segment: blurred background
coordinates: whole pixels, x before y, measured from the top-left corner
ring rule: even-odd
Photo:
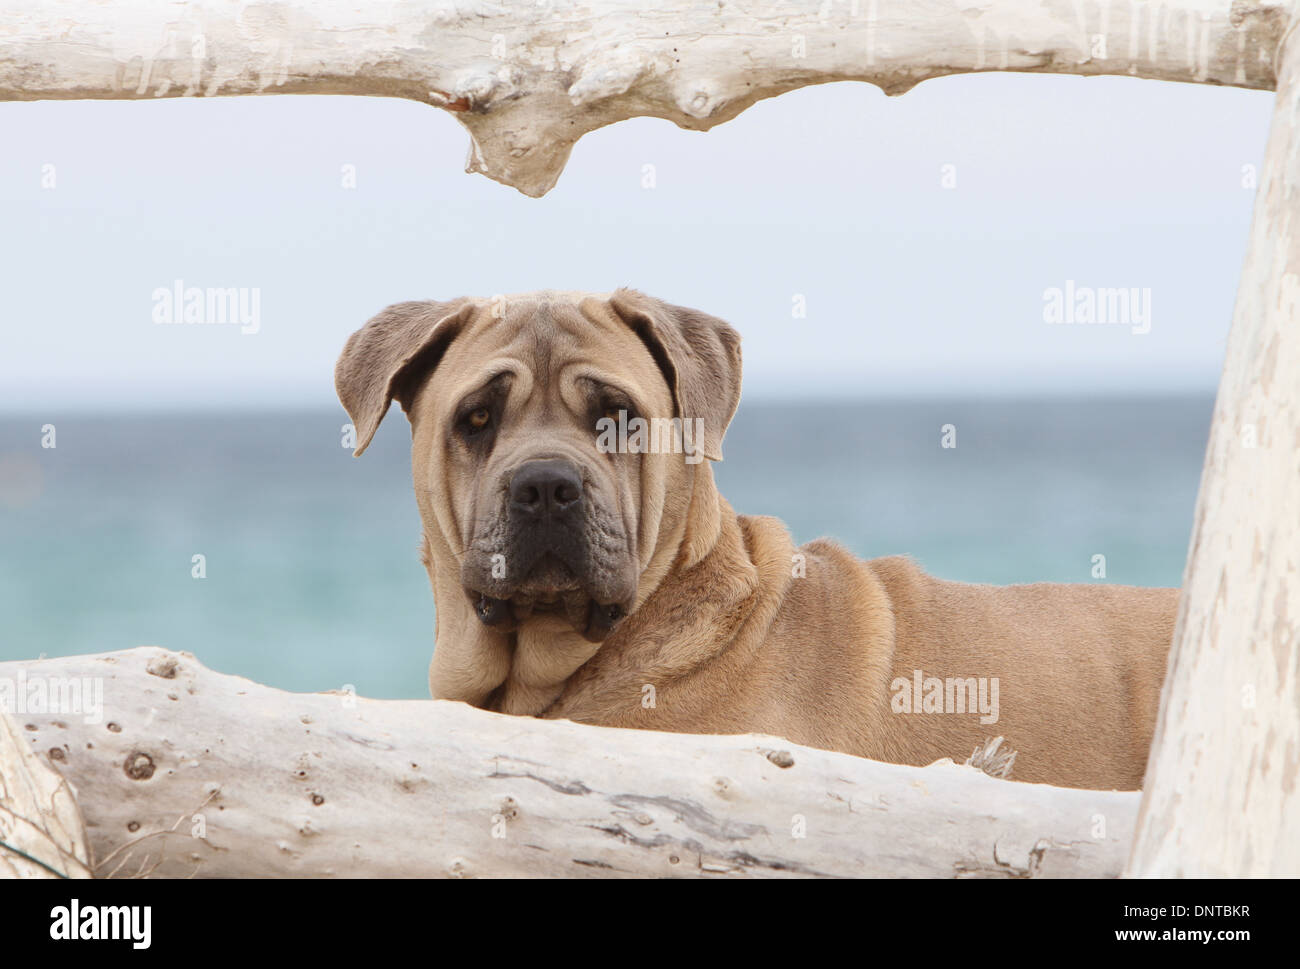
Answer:
[[[781,516],[799,542],[829,534],[865,557],[906,552],[939,577],[976,582],[1070,581],[1178,586],[1272,100],[1268,93],[1125,79],[988,74],[932,80],[895,100],[866,85],[830,84],[781,96],[704,135],[652,119],[621,123],[583,138],[557,188],[539,201],[462,170],[468,137],[449,115],[419,104],[379,99],[311,97],[0,104],[0,661],[156,644],[195,653],[206,665],[295,691],[353,687],[364,696],[424,697],[435,622],[410,483],[408,424],[395,409],[361,461],[345,447],[331,369],[347,335],[388,302],[553,288],[603,290],[626,284],[727,318],[744,334],[745,392],[716,478],[738,512]],[[1049,324],[1051,290],[1133,289],[1150,311],[1148,326]],[[161,325],[160,306],[177,286],[239,289],[254,324]]]

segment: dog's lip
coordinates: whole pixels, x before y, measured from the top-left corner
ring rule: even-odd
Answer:
[[[575,630],[592,642],[602,642],[626,616],[629,609],[621,602],[598,602],[580,587],[562,592],[554,592],[538,597],[518,593],[508,598],[500,598],[468,588],[465,590],[479,620],[488,626],[502,632],[514,631],[524,622],[540,613],[563,616]]]
[[[553,601],[581,588],[582,584],[575,569],[556,555],[551,553],[545,553],[534,562],[523,579],[519,581],[512,597],[527,597],[537,601]]]
[[[536,615],[554,615],[562,617],[589,641],[602,641],[629,612],[631,603],[607,599],[604,595],[594,594],[577,572],[555,554],[546,553],[535,562],[522,580],[511,584],[486,583],[489,588],[476,588],[477,584],[464,586],[464,590],[477,616],[484,624],[501,632],[511,632]]]
[[[626,611],[623,606],[617,603],[601,604],[592,601],[589,605],[586,623],[582,630],[583,637],[593,642],[602,642],[622,620],[626,616]]]
[[[465,591],[471,601],[476,603],[483,598],[507,601],[526,612],[559,604],[583,590],[583,583],[574,570],[554,555],[548,553],[541,556],[522,579],[512,582],[487,582],[481,585],[477,582],[465,586]]]
[[[517,620],[509,600],[492,597],[484,593],[479,593],[466,589],[476,614],[480,621],[485,625],[503,632],[512,630],[517,626]]]

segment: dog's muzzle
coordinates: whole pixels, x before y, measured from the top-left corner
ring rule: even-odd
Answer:
[[[504,515],[505,551],[496,556],[487,580],[467,581],[464,587],[482,623],[500,631],[511,631],[535,614],[551,612],[562,616],[589,641],[601,642],[624,617],[630,604],[603,579],[593,544],[599,537],[589,518],[591,510],[581,470],[570,461],[546,458],[526,461],[515,470],[506,486]]]

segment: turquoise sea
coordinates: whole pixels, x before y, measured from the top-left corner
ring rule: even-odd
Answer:
[[[407,424],[395,409],[364,458],[355,461],[341,443],[342,412],[58,414],[0,416],[0,660],[106,651],[150,643],[193,653],[208,666],[290,690],[311,691],[353,685],[362,696],[423,698],[433,641],[434,604],[417,552],[419,523],[411,491]],[[744,402],[725,442],[725,461],[715,468],[720,488],[739,512],[783,517],[799,542],[831,535],[865,558],[905,552],[940,577],[974,582],[1068,581],[1177,586],[1181,580],[1213,400],[1208,396],[1155,398]],[[944,424],[955,427],[956,448],[941,448]],[[195,555],[204,555],[206,578],[191,577]],[[1105,556],[1106,579],[1093,578],[1095,555]],[[55,448],[42,447],[43,426],[54,425]]]

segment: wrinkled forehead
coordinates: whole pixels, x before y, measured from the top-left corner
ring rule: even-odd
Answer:
[[[663,375],[640,338],[614,313],[603,297],[579,294],[528,295],[485,300],[450,345],[439,368],[437,397],[452,403],[502,372],[526,373],[530,384],[543,391],[557,391],[583,377],[616,387],[648,407],[671,406],[671,396]]]

